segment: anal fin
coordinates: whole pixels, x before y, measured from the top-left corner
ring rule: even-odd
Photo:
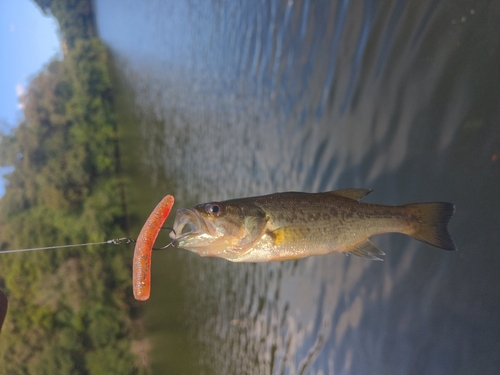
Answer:
[[[385,255],[385,253],[376,247],[369,239],[356,244],[349,248],[343,252],[351,254],[364,258],[374,260],[384,260],[379,257]]]

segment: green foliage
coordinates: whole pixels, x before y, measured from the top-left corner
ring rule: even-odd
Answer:
[[[89,39],[97,36],[94,20],[94,15],[91,0],[33,0],[45,14],[51,14],[58,20],[61,32],[69,48],[72,48],[78,39]]]
[[[126,232],[122,190],[123,183],[119,177],[117,131],[113,108],[106,48],[96,39],[75,39],[63,61],[54,60],[32,81],[25,98],[24,119],[12,134],[0,136],[0,165],[13,165],[15,170],[7,176],[6,194],[0,199],[0,247],[7,249],[94,242],[120,237]],[[0,266],[0,282],[9,299],[9,309],[0,340],[0,367],[6,374],[136,374],[144,370],[137,367],[136,357],[131,350],[132,326],[130,316],[131,301],[130,248],[93,247],[2,255]],[[49,8],[54,12],[54,0]]]

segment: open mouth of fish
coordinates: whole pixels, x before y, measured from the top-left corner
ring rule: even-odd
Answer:
[[[211,224],[206,222],[197,212],[191,209],[182,208],[182,209],[177,210],[172,232],[168,235],[174,240],[172,242],[175,247],[182,245],[182,241],[196,236],[211,233],[215,229]]]

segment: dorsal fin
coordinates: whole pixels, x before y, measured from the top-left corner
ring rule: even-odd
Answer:
[[[344,189],[332,191],[328,192],[328,194],[331,194],[351,199],[358,201],[373,191],[372,189],[350,188],[346,188],[348,189]]]

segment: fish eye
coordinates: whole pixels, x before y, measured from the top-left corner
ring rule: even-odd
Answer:
[[[205,209],[208,214],[214,216],[218,217],[219,216],[223,213],[223,208],[222,204],[218,203],[208,203],[210,204],[206,204]]]

